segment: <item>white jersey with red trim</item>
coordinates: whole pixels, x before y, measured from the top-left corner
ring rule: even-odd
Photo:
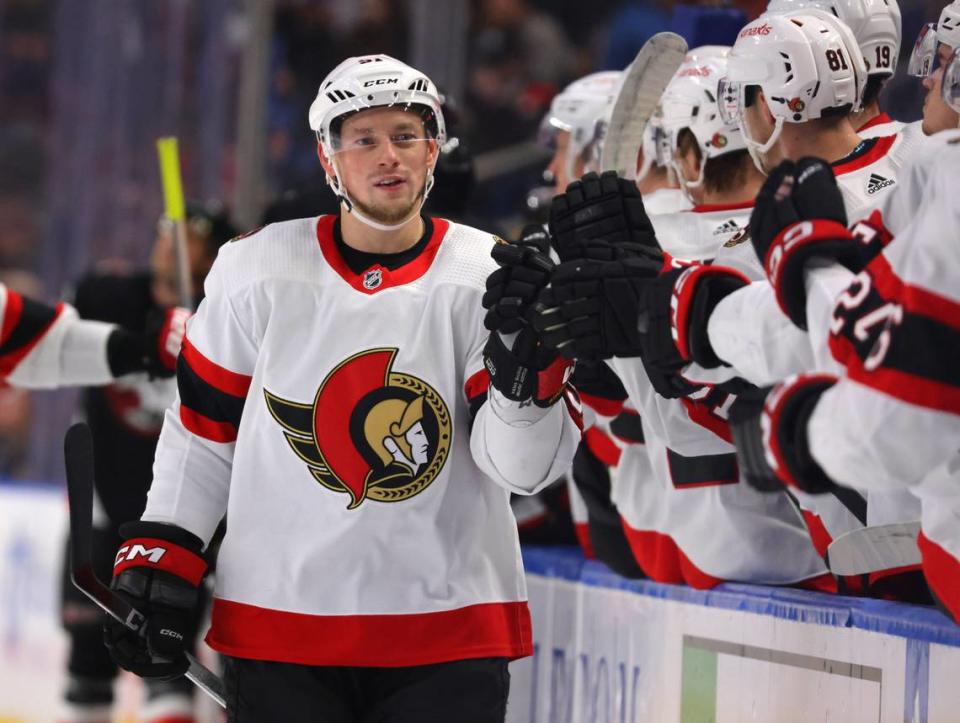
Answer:
[[[675,213],[680,211],[689,209],[692,205],[683,193],[679,188],[660,188],[653,192],[646,194],[643,198],[644,208],[649,216]]]
[[[113,380],[107,358],[107,340],[115,327],[105,323],[79,319],[74,308],[61,302],[54,307],[31,300],[0,283],[0,379],[14,387],[45,389],[68,386],[103,385]]]
[[[660,247],[673,258],[683,261],[713,259],[725,244],[736,245],[738,239],[744,238],[753,205],[751,201],[743,204],[713,205],[699,205],[687,210],[674,213],[650,216]]]
[[[900,133],[908,124],[893,119],[886,112],[882,112],[857,129],[857,134],[864,139],[881,137],[894,135]]]
[[[580,432],[563,402],[524,426],[506,425],[491,404],[517,412],[489,387],[481,353],[487,338],[480,301],[487,276],[496,267],[489,254],[494,238],[472,228],[434,218],[428,240],[414,259],[392,270],[377,263],[355,274],[339,251],[333,216],[275,224],[223,247],[206,282],[206,298],[189,324],[178,368],[179,401],[166,414],[144,520],[176,524],[208,541],[225,513],[228,529],[219,552],[209,644],[217,650],[234,656],[317,665],[406,666],[475,657],[529,655],[532,649],[524,576],[509,494],[536,492],[570,466]]]

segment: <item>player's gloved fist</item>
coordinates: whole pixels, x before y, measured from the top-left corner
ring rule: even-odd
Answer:
[[[531,327],[526,325],[509,343],[497,332],[492,332],[483,350],[484,364],[490,378],[490,384],[509,400],[517,402],[531,402],[540,407],[546,408],[552,406],[563,394],[573,370],[573,362],[560,356],[553,350],[542,345]]]
[[[860,244],[847,229],[847,219],[842,196],[831,168],[826,162],[815,158],[804,158],[797,162],[785,161],[774,169],[759,192],[750,220],[751,239],[755,250],[775,291],[780,307],[798,327],[806,329],[806,298],[804,271],[806,263],[816,256],[840,263],[856,273],[864,267]]]
[[[524,228],[519,240],[513,243],[497,243],[490,254],[500,267],[489,275],[486,284],[486,291],[482,298],[482,305],[488,311],[483,321],[487,329],[507,334],[519,331],[526,323],[526,317],[542,289],[547,286],[554,264],[549,255],[549,236],[541,226],[531,225]]]
[[[564,193],[557,195],[552,201],[549,218],[549,231],[562,262],[575,258],[589,258],[586,251],[591,241],[595,247],[598,240],[614,245],[627,244],[655,249],[659,248],[652,225],[645,210],[640,193],[632,181],[618,177],[615,172],[609,171],[599,176],[591,171],[569,185]]]
[[[146,625],[142,635],[111,618],[104,625],[105,643],[114,661],[122,668],[146,678],[170,679],[181,676],[189,666],[185,653],[185,646],[193,637],[199,618],[199,586],[208,565],[201,556],[202,543],[199,538],[177,526],[150,522],[132,522],[121,525],[120,532],[126,539],[117,552],[111,587],[145,617]]]
[[[192,315],[191,310],[181,307],[175,307],[166,310],[163,314],[152,317],[148,322],[147,336],[148,362],[147,371],[154,376],[169,376],[175,373],[177,360],[186,332],[186,323]]]
[[[729,421],[740,467],[748,484],[761,491],[778,491],[788,487],[815,494],[828,492],[837,486],[812,457],[808,442],[807,425],[821,395],[836,383],[836,377],[823,374],[809,374],[792,377],[772,387],[766,387],[742,393],[730,408]]]
[[[723,364],[711,346],[707,326],[711,315],[717,304],[728,295],[749,283],[748,279],[736,270],[710,265],[693,265],[685,268],[671,269],[645,285],[640,322],[642,353],[641,357],[651,383],[660,395],[669,398],[689,394],[697,388],[684,380],[680,375],[681,369],[693,361],[705,368],[714,368]]]
[[[644,256],[638,256],[615,261],[579,260],[562,263],[554,270],[550,285],[540,296],[532,322],[542,341],[547,347],[560,351],[565,357],[593,360],[637,356],[640,352],[640,331],[638,327],[643,283],[656,277],[661,267],[661,262]]]

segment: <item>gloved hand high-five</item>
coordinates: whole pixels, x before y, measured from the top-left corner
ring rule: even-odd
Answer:
[[[554,263],[550,257],[550,238],[542,226],[530,225],[523,229],[519,239],[512,243],[497,243],[490,254],[500,267],[489,275],[486,284],[486,291],[482,298],[482,305],[487,311],[484,322],[487,329],[505,334],[517,332],[526,325],[531,308],[539,295],[549,282]]]
[[[551,238],[562,262],[579,258],[610,260],[652,249],[659,250],[653,227],[645,210],[641,196],[633,181],[618,177],[612,170],[599,175],[591,172],[569,185],[564,193],[554,197],[550,210],[549,229]]]
[[[805,158],[798,161],[784,161],[774,169],[759,192],[750,220],[751,239],[755,250],[775,291],[780,307],[798,327],[806,329],[806,295],[804,281],[805,264],[812,258],[819,257],[838,262],[856,273],[863,269],[863,259],[859,243],[847,229],[847,219],[843,198],[831,168],[825,161],[814,158]]]

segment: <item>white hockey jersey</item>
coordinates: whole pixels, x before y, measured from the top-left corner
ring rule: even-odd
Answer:
[[[643,201],[645,209],[649,216],[664,214],[669,214],[688,209],[692,206],[690,202],[679,188],[662,188],[644,196]]]
[[[0,379],[14,387],[45,389],[67,386],[102,385],[113,380],[107,358],[107,339],[115,327],[111,324],[79,319],[74,308],[62,302],[53,307],[31,300],[0,283]]]
[[[901,132],[907,125],[890,117],[887,113],[882,112],[857,129],[857,134],[862,138],[874,138],[894,135]]]
[[[683,261],[711,259],[716,256],[719,249],[743,236],[748,225],[753,202],[739,204],[721,205],[699,205],[687,210],[669,214],[653,215],[651,219],[660,248],[674,258]]]
[[[562,402],[537,422],[502,433],[481,355],[487,337],[480,300],[486,277],[496,266],[490,257],[491,235],[435,218],[429,241],[415,259],[393,270],[376,264],[356,274],[338,252],[333,215],[275,224],[223,247],[206,282],[206,298],[190,322],[178,372],[180,400],[168,411],[155,459],[154,480],[143,519],[180,525],[207,542],[224,513],[228,528],[219,553],[211,628],[206,639],[214,649],[233,656],[317,665],[405,666],[476,657],[530,655],[532,647],[524,577],[509,492],[534,493],[570,466],[580,433]],[[548,447],[545,469],[535,449]]]

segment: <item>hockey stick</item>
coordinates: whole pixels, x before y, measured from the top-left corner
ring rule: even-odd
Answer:
[[[614,170],[622,177],[631,178],[635,176],[638,153],[642,145],[644,131],[648,121],[656,109],[664,90],[682,63],[687,51],[687,43],[681,36],[669,32],[660,32],[646,42],[625,72],[622,84],[613,108],[601,151],[601,171]]]
[[[829,546],[827,552],[827,564],[833,574],[840,576],[857,576],[885,570],[921,565],[921,554],[916,542],[921,527],[919,522],[870,526],[849,531],[835,539]]]
[[[140,636],[145,636],[147,621],[142,614],[102,582],[94,571],[91,558],[92,514],[94,487],[94,466],[92,437],[89,427],[82,422],[68,428],[64,442],[70,525],[71,578],[75,586],[109,615]],[[190,654],[185,653],[190,665],[185,676],[220,705],[225,708],[225,689],[222,681]]]
[[[194,310],[189,258],[187,246],[186,213],[179,158],[178,143],[176,136],[170,136],[157,139],[158,156],[165,204],[165,214],[172,224],[175,246],[179,304],[185,308]]]

